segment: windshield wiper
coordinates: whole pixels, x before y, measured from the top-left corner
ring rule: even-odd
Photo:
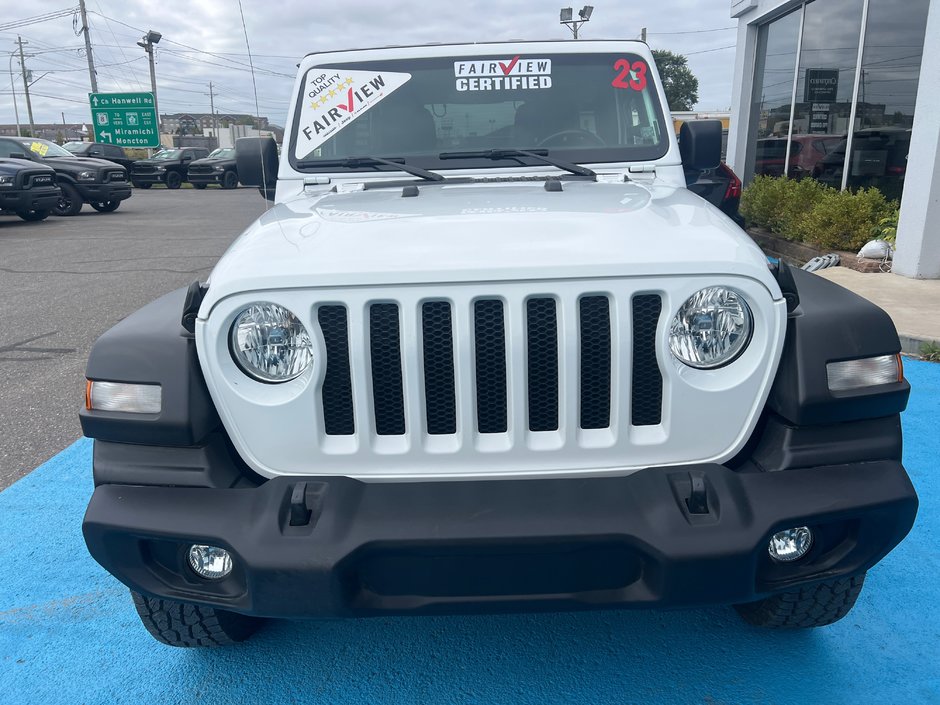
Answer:
[[[548,150],[544,149],[531,150],[511,149],[489,149],[491,150],[451,152],[446,152],[439,155],[440,160],[459,159],[487,159],[494,160],[515,159],[519,157],[530,157],[577,175],[593,178],[597,176],[593,170],[576,164],[553,158],[548,156]]]
[[[305,160],[297,162],[297,167],[301,168],[320,167],[339,167],[354,168],[385,165],[395,166],[400,170],[420,178],[437,182],[446,180],[444,176],[415,166],[405,164],[402,158],[386,158],[367,156],[330,160]]]

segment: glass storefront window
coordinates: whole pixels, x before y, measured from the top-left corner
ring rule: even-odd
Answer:
[[[900,199],[905,177],[924,41],[929,0],[879,0],[870,2],[864,52],[860,75],[856,127],[853,137],[847,188],[875,186],[891,199]]]
[[[754,147],[748,150],[745,175],[762,174],[778,176],[783,174],[789,120],[791,111],[792,89],[801,16],[800,9],[761,27],[758,43],[754,96],[751,111],[749,143]]]
[[[899,199],[905,177],[929,0],[869,0],[856,97],[856,76],[865,0],[813,0],[760,27],[744,178],[746,182],[756,174],[815,178],[835,188],[878,187],[888,198]],[[851,133],[851,155],[845,159]],[[795,65],[799,46],[799,65]]]

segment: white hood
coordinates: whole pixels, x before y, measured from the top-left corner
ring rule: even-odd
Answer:
[[[204,318],[216,302],[232,294],[275,289],[400,284],[699,274],[738,274],[761,282],[775,300],[781,296],[761,250],[726,216],[684,188],[678,188],[656,181],[619,183],[563,181],[563,191],[547,192],[541,179],[521,182],[418,183],[419,196],[405,197],[401,185],[349,192],[304,195],[273,207],[236,240],[211,273],[209,292],[201,312]]]

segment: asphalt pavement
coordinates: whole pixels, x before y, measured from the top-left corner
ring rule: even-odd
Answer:
[[[89,557],[81,536],[81,519],[91,491],[91,442],[84,438],[0,494],[0,702],[21,705],[301,703],[339,705],[556,705],[698,704],[707,705],[915,705],[940,703],[938,579],[940,559],[935,541],[940,532],[940,478],[935,467],[940,445],[935,423],[940,413],[940,364],[908,361],[905,369],[914,389],[904,420],[906,464],[922,504],[912,533],[870,573],[855,609],[831,627],[805,631],[774,631],[748,627],[729,606],[687,611],[621,611],[449,617],[398,617],[310,622],[272,622],[245,644],[217,649],[179,650],[156,643],[144,630],[133,609],[128,591]]]
[[[206,190],[139,189],[113,213],[98,213],[86,205],[78,216],[28,223],[14,217],[0,217],[0,400],[0,490],[82,436],[77,416],[84,389],[84,369],[90,347],[100,334],[133,311],[161,295],[206,277],[216,260],[243,229],[264,211],[265,202],[255,189],[244,188],[227,191],[212,187]]]

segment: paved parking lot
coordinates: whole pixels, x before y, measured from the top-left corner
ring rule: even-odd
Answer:
[[[189,190],[139,189],[112,214],[99,214],[86,205],[78,217],[51,218],[39,223],[26,223],[15,217],[0,217],[0,377],[0,408],[0,490],[81,436],[77,414],[83,391],[83,374],[88,352],[96,338],[120,319],[160,295],[204,277],[233,239],[264,210],[265,202],[255,189],[223,190],[212,188],[204,191]]]

